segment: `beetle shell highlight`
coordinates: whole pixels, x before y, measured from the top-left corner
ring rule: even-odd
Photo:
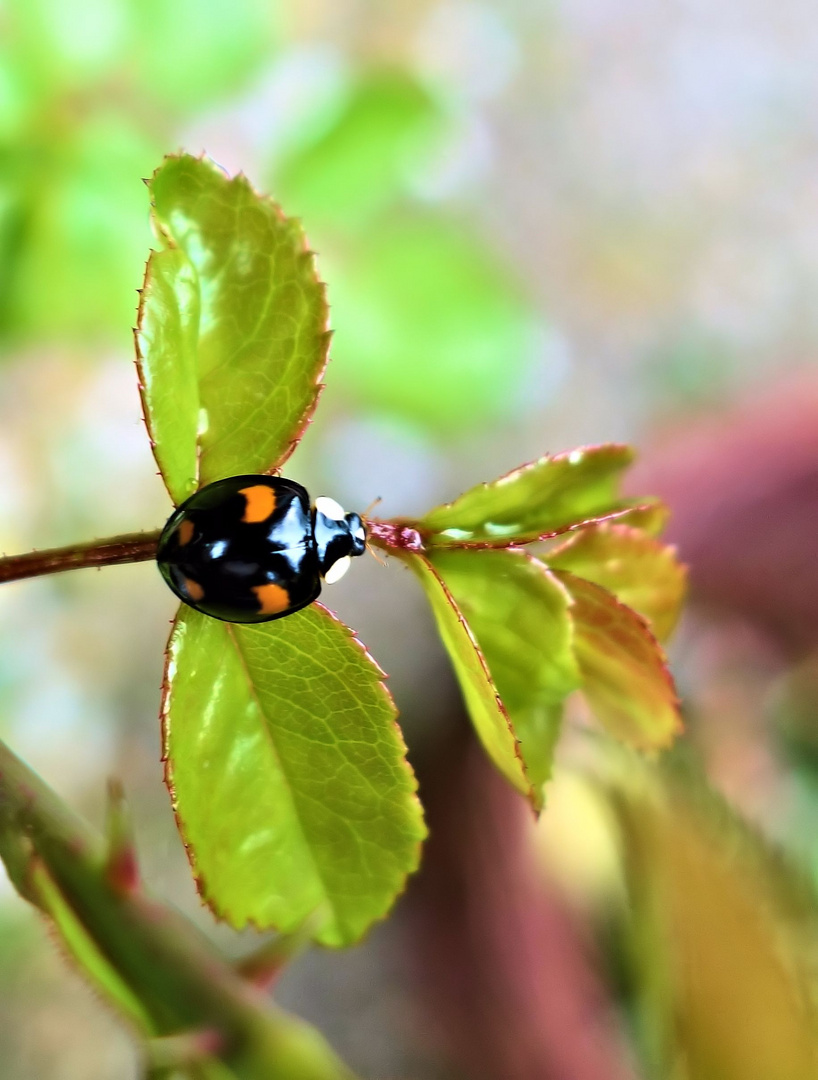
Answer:
[[[365,546],[365,529],[358,514],[345,514],[334,500],[318,499],[313,510],[306,489],[292,480],[266,475],[241,475],[214,482],[198,490],[171,515],[160,537],[157,552],[158,568],[174,593],[189,606],[219,620],[242,623],[264,622],[284,617],[312,603],[321,593],[322,579],[338,580],[351,557],[361,554]]]

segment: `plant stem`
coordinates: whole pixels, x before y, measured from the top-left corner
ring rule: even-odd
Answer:
[[[0,583],[81,568],[145,561],[155,558],[158,540],[162,530],[127,534],[105,540],[0,558]]]
[[[396,552],[407,551],[413,553],[421,553],[424,549],[423,538],[420,532],[410,524],[405,523],[399,520],[394,521],[374,519],[366,519],[366,524],[368,539],[373,545],[387,552]]]

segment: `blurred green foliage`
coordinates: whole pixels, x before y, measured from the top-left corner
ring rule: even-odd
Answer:
[[[45,340],[79,344],[95,338],[123,343],[134,313],[134,270],[150,241],[143,194],[135,180],[147,176],[189,116],[245,86],[273,61],[277,32],[275,8],[255,0],[198,4],[113,0],[59,2],[10,3],[0,50],[0,336],[16,341]],[[522,280],[498,251],[458,217],[417,194],[457,135],[457,115],[440,91],[426,87],[405,69],[375,67],[357,72],[336,95],[306,115],[278,155],[270,181],[277,198],[308,221],[311,243],[321,252],[325,275],[333,277],[332,319],[338,375],[348,399],[414,423],[444,437],[509,417],[540,346],[541,327],[526,299]]]
[[[429,165],[445,143],[447,122],[442,102],[407,72],[393,67],[355,74],[341,94],[322,104],[291,137],[293,144],[275,169],[275,190],[281,201],[309,221],[310,231],[325,230],[355,239],[381,215],[411,198],[413,176]]]
[[[537,352],[540,330],[518,272],[465,222],[420,198],[423,180],[440,168],[440,157],[457,134],[457,118],[443,96],[426,87],[406,71],[375,69],[355,76],[343,100],[324,103],[274,168],[270,186],[290,211],[304,216],[313,248],[320,252],[322,271],[332,281],[331,322],[336,334],[332,349],[334,367],[346,393],[368,408],[396,416],[446,437],[509,417]]]
[[[629,903],[621,927],[632,982],[629,1007],[646,1076],[653,1080],[742,1080],[751,1076],[766,1080],[808,1080],[815,1075],[818,1032],[818,1000],[815,994],[817,896],[798,866],[738,816],[726,802],[709,787],[694,761],[675,750],[659,769],[650,770],[634,760],[608,758],[602,789],[615,818]]]
[[[21,342],[33,339],[84,343],[99,337],[126,346],[128,329],[135,319],[135,272],[150,241],[144,194],[137,180],[148,175],[185,117],[243,86],[269,58],[276,38],[275,7],[260,0],[214,0],[202,6],[190,0],[13,0],[5,5],[0,46],[0,335]]]

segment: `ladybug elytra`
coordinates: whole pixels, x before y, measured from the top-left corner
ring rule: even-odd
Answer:
[[[213,482],[194,493],[171,515],[160,536],[157,552],[158,568],[172,590],[184,603],[212,617],[228,622],[255,623],[281,618],[311,604],[320,594],[322,580],[331,584],[343,577],[352,559],[365,551],[366,531],[360,514],[345,513],[335,500],[321,497],[312,508],[305,488],[290,479],[266,475],[241,475]]]

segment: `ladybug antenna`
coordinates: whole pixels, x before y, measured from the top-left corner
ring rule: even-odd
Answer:
[[[367,538],[366,545],[366,551],[382,566],[386,567],[386,562],[376,551],[374,547],[370,543]]]
[[[365,547],[368,553],[372,555],[381,566],[386,566],[385,560],[378,555],[370,542],[368,532],[367,533]],[[378,496],[368,506],[361,516],[364,522],[366,522],[371,511],[382,501],[382,497]]]

